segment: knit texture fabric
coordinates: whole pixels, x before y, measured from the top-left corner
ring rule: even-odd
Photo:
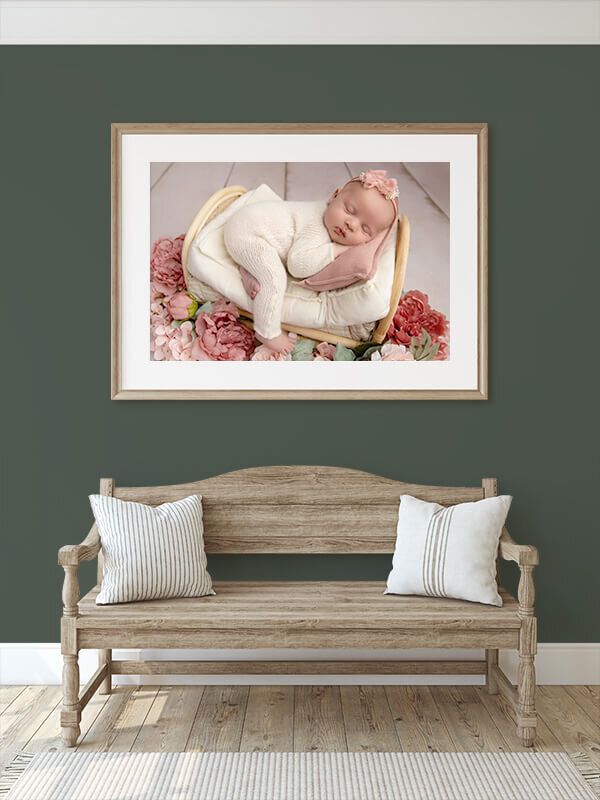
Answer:
[[[230,217],[223,227],[225,245],[233,260],[254,276],[261,286],[253,302],[254,329],[263,338],[273,338],[282,333],[280,323],[283,300],[289,277],[305,278],[318,272],[334,259],[334,247],[323,221],[327,203],[318,204],[300,201],[271,201],[255,203],[242,208]]]

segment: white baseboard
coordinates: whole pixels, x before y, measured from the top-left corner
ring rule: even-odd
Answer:
[[[115,650],[112,655],[116,659],[178,660],[258,660],[281,659],[289,660],[334,659],[344,658],[353,660],[404,659],[460,660],[484,658],[484,650],[430,649],[396,650],[264,650]],[[484,675],[359,675],[315,675],[244,675],[114,676],[115,685],[131,684],[176,685],[194,684],[213,685],[282,685],[323,684],[434,685],[484,685]],[[599,684],[600,680],[600,643],[543,643],[538,645],[536,661],[537,683],[549,685]],[[0,685],[47,684],[61,684],[62,662],[59,643],[0,644]],[[97,655],[95,650],[82,650],[79,658],[81,681],[86,682],[97,667]],[[509,650],[500,652],[500,664],[511,681],[516,682],[518,658],[516,651]]]
[[[0,0],[0,44],[41,44],[234,45],[238,44],[273,45],[323,44],[328,45],[511,44],[595,44],[599,42],[599,0],[423,0],[329,0],[326,4],[315,0],[186,0],[139,0]]]

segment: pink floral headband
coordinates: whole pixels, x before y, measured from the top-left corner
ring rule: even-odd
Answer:
[[[397,209],[397,204],[395,200],[399,195],[397,182],[395,178],[387,178],[387,170],[367,170],[361,172],[359,176],[352,179],[348,182],[360,181],[365,188],[375,188],[387,199],[393,202]]]

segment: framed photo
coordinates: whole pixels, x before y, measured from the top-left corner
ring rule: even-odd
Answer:
[[[479,123],[114,124],[112,128],[112,399],[487,399],[487,124]]]

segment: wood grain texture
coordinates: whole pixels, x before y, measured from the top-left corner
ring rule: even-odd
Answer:
[[[266,752],[270,751],[293,752],[294,686],[252,686],[250,689],[240,745],[240,752]]]
[[[588,715],[562,686],[542,686],[538,688],[536,702],[540,713],[548,724],[554,735],[568,753],[578,753],[584,752],[595,765],[600,768],[600,728],[594,724]]]
[[[512,752],[518,752],[532,750],[538,752],[563,752],[562,747],[544,720],[538,714],[535,739],[531,747],[523,745],[519,739],[516,724],[516,712],[513,705],[501,694],[490,697],[489,693],[477,686],[475,690],[480,702],[487,710]]]
[[[455,687],[437,686],[431,688],[431,692],[446,727],[458,752],[506,751],[510,748],[495,725],[487,710],[479,701],[474,687]]]
[[[0,716],[7,710],[15,699],[24,691],[25,687],[23,686],[18,686],[0,685]]]
[[[589,686],[584,685],[580,686],[566,686],[564,687],[567,692],[588,715],[592,721],[596,726],[600,726],[600,686]]]
[[[60,726],[61,706],[59,702],[32,736],[29,741],[24,744],[22,750],[35,753],[41,752],[60,751],[64,749]],[[96,694],[82,712],[80,725],[81,729],[81,740],[83,741],[91,727],[101,714],[107,700],[106,696]]]
[[[2,722],[0,729],[0,772],[12,759],[15,753],[21,750],[41,726],[47,717],[57,706],[61,698],[61,691],[59,686],[29,686],[12,702],[9,714],[3,714],[0,718]]]
[[[252,675],[302,675],[306,674],[337,675],[375,674],[384,675],[429,674],[486,674],[486,661],[441,661],[435,660],[407,661],[380,660],[376,661],[360,660],[338,660],[334,661],[320,660],[305,661],[295,660],[288,661],[284,660],[257,661],[241,660],[234,661],[206,660],[188,661],[184,660],[170,661],[166,660],[148,661],[125,660],[113,662],[113,674],[141,675],[146,674],[188,675],[227,674]]]
[[[204,691],[186,745],[186,751],[205,752],[235,752],[239,751],[243,725],[247,706],[249,690],[248,686],[207,686]]]
[[[429,688],[425,686],[386,686],[385,690],[401,749],[406,752],[453,752],[456,748],[441,717],[438,707],[434,701]]]
[[[81,718],[82,738],[79,748],[87,752],[127,752],[146,723],[149,711],[158,692],[158,687],[120,686],[109,696],[96,695],[84,710]],[[432,695],[438,689],[421,686],[388,687],[384,689],[390,708],[390,717],[382,718],[382,725],[388,724],[391,728],[381,734],[383,741],[396,734],[404,751],[433,750],[449,753],[458,749],[450,735]],[[58,725],[60,707],[58,687],[20,687],[21,704],[12,703],[2,724],[3,747],[13,751],[42,752],[63,748]],[[249,687],[218,686],[205,688],[185,749],[238,751]],[[600,737],[600,729],[572,696],[581,693],[597,696],[597,687],[542,687],[542,693],[551,696],[551,702],[541,704],[534,750],[541,752],[565,752],[564,739],[571,753],[583,751],[579,720],[583,719],[590,748]],[[336,749],[344,753],[347,749],[345,720],[340,727],[335,694],[342,689],[330,687],[295,687],[292,727],[295,750],[300,751],[303,744],[314,749],[325,748],[337,741]],[[472,705],[480,704],[489,714],[478,714],[479,740],[490,741],[500,733],[506,742],[506,749],[512,751],[522,750],[514,725],[516,718],[514,711],[501,695],[491,697],[483,688],[455,687],[458,692],[475,692],[468,701]],[[361,716],[360,707],[353,710],[351,706],[363,702],[358,691],[346,694],[347,716],[351,719]],[[188,691],[194,697],[199,687],[178,687],[186,701]],[[555,720],[564,718],[560,734],[555,735]],[[308,702],[318,706],[310,712],[302,710]],[[165,746],[169,747],[170,730],[165,730]],[[181,739],[177,729],[172,729],[173,741]],[[320,691],[326,691],[329,697],[318,699]],[[49,689],[55,693],[53,699],[45,694]],[[212,705],[215,712],[202,713]]]
[[[82,735],[77,747],[77,751],[94,752],[106,752],[110,750],[111,746],[124,730],[128,730],[130,720],[125,715],[125,710],[136,690],[134,686],[124,686],[116,688],[114,693],[109,697],[105,695],[96,696],[103,701],[102,714],[98,713],[89,725],[87,731],[83,731],[83,723],[87,709],[82,713]],[[141,727],[142,719],[135,733]]]
[[[131,748],[131,752],[183,752],[190,734],[203,692],[205,687],[179,687],[161,687],[156,695],[142,727]]]
[[[400,745],[393,722],[391,713],[384,687],[378,686],[341,686],[340,690],[347,742],[349,752],[387,752],[400,750]]]
[[[107,736],[101,728],[100,742],[102,742],[102,749],[108,752],[130,752],[137,737],[144,725],[158,693],[158,687],[144,686],[135,689],[133,693],[126,693],[124,700],[118,700],[112,706],[114,695],[110,697],[106,707],[106,714],[110,713],[114,731]],[[93,747],[93,743],[97,741],[98,734],[94,732],[84,741],[86,749]],[[106,723],[106,728],[110,729],[110,723]]]
[[[347,745],[341,701],[340,687],[336,686],[296,686],[294,690],[294,752],[347,752]]]
[[[98,531],[92,530],[83,544],[61,548],[60,554],[65,572],[60,648],[64,658],[62,727],[65,744],[74,746],[78,738],[82,708],[96,690],[110,691],[110,673],[183,674],[272,670],[279,674],[306,673],[320,663],[260,662],[246,665],[221,663],[201,664],[152,661],[145,663],[112,662],[112,648],[428,648],[486,648],[488,662],[418,662],[321,664],[324,673],[449,673],[483,674],[487,671],[488,689],[501,688],[517,707],[517,723],[523,744],[531,744],[535,735],[535,676],[536,624],[532,573],[538,550],[514,543],[505,530],[503,537],[504,556],[517,561],[521,571],[518,601],[501,587],[502,607],[443,598],[386,595],[384,581],[215,582],[216,596],[96,606],[99,584],[79,600],[78,565],[81,559],[99,555],[98,578],[103,577]],[[113,478],[102,478],[99,491],[121,499],[157,505],[195,494],[202,495],[206,544],[209,552],[390,553],[394,550],[398,502],[403,493],[445,505],[475,501],[498,494],[495,478],[484,479],[480,487],[453,487],[412,484],[346,468],[315,466],[275,466],[245,469],[190,483],[149,487],[116,487]],[[100,649],[100,669],[80,696],[78,654],[81,648]],[[519,686],[514,691],[497,665],[498,648],[520,648]],[[152,735],[164,743],[160,713]],[[156,696],[150,713],[156,714],[163,696]],[[167,716],[180,714],[176,707],[166,709]]]

